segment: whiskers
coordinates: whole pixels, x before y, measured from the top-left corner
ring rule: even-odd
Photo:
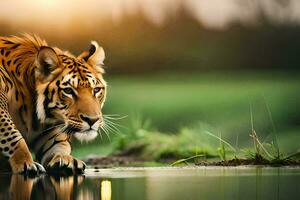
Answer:
[[[120,127],[121,128],[127,128],[124,126],[120,125],[117,121],[125,118],[128,116],[123,116],[116,114],[112,114],[110,115],[103,115],[103,122],[104,120],[103,126],[101,126],[98,132],[99,132],[101,139],[103,139],[102,132],[106,135],[109,140],[111,142],[110,133],[113,133],[121,135]]]
[[[41,135],[45,134],[45,135],[50,131],[51,131],[56,128],[57,128],[62,131],[63,129],[64,131],[65,123],[60,123],[58,124],[57,124],[53,126],[49,127],[45,129],[40,133]]]
[[[114,114],[110,115],[103,115],[103,125],[99,127],[101,128],[97,131],[101,138],[102,140],[103,138],[104,140],[103,135],[107,137],[110,142],[111,140],[110,134],[115,134],[122,135],[122,129],[126,129],[126,127],[120,124],[119,121],[126,118],[128,116],[116,115],[118,114]],[[80,133],[87,135],[91,135],[91,133],[95,130],[89,130],[83,131],[81,125],[74,122],[70,123],[57,123],[52,126],[45,127],[45,129],[40,132],[40,135],[43,136],[48,134],[52,132],[54,132],[57,134],[61,133],[65,133],[69,135],[76,134],[78,135]],[[96,134],[95,131],[94,134]]]
[[[69,124],[65,126],[64,126],[62,130],[64,132],[68,134],[74,133],[80,131],[80,126],[79,126],[75,124]]]
[[[68,124],[68,125],[63,122],[64,123],[60,123],[47,128],[42,131],[41,134],[47,135],[45,134],[47,134],[51,131],[63,132],[64,133],[70,134],[76,131],[80,130],[80,128],[75,125],[71,124]]]
[[[33,140],[31,143],[32,146],[34,146],[43,138],[47,136],[53,132],[51,131],[58,129],[59,131],[64,129],[65,125],[65,123],[61,122],[63,123],[59,123],[52,126],[49,126],[40,132],[38,134]]]

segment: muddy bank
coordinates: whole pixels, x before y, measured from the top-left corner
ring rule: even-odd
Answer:
[[[96,166],[99,168],[103,168],[122,167],[133,167],[144,166],[144,163],[147,161],[135,157],[121,156],[89,156],[86,158],[82,160],[89,166]]]
[[[191,160],[191,161],[186,164],[193,164],[197,166],[235,166],[252,165],[280,167],[281,166],[300,166],[300,160],[286,160],[270,161],[263,158],[249,159],[241,159],[235,158],[228,160],[213,161],[207,160],[199,160],[195,162]],[[148,163],[151,162],[153,163],[154,161],[144,160],[137,157],[119,156],[90,156],[83,160],[87,165],[92,166],[96,166],[99,168],[123,167],[132,167],[147,166]],[[177,160],[162,160],[158,162],[155,162],[158,165],[164,165],[166,166],[171,165]],[[185,163],[177,163],[185,165]]]

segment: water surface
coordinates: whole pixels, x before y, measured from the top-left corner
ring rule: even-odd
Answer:
[[[268,168],[240,167],[236,168],[212,167],[204,167],[192,168],[187,167],[183,168],[133,168],[101,169],[96,171],[93,169],[87,169],[85,176],[69,177],[54,177],[44,176],[39,178],[31,179],[18,175],[8,176],[10,175],[0,175],[0,199],[82,199],[121,200],[192,200],[196,199],[207,200],[236,200],[240,199],[247,200],[267,200],[300,199],[300,168]]]

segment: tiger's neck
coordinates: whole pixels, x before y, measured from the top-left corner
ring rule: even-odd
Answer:
[[[47,44],[40,41],[38,39],[22,37],[0,37],[0,54],[2,67],[4,67],[9,75],[13,80],[16,86],[21,87],[27,87],[29,91],[34,91],[35,85],[35,60],[38,52],[41,47],[47,45]]]
[[[36,96],[35,85],[35,62],[36,56],[39,50],[42,45],[40,41],[35,41],[31,38],[7,37],[9,38],[0,37],[0,54],[1,68],[4,69],[4,76],[8,76],[7,79],[8,83],[6,84],[8,88],[9,110],[17,128],[28,136],[28,133],[33,131],[39,129],[39,122],[37,119],[35,109]]]

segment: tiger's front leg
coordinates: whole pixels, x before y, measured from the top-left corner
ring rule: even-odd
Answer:
[[[43,139],[43,144],[35,149],[38,149],[37,153],[37,157],[41,162],[46,169],[49,174],[62,175],[83,174],[86,167],[86,164],[82,161],[71,156],[71,152],[70,135],[66,133],[62,132],[58,130],[54,130],[45,137],[41,138],[40,143]]]
[[[31,174],[35,175],[41,172],[45,172],[43,166],[33,161],[31,154],[25,141],[23,137],[19,131],[14,124],[10,115],[8,111],[8,101],[7,94],[2,90],[0,90],[0,151],[8,160],[10,164],[13,173],[18,173]]]

